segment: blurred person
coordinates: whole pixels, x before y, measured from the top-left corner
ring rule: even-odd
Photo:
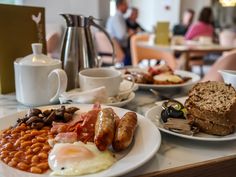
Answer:
[[[213,15],[212,11],[210,7],[204,7],[201,11],[199,17],[198,22],[190,26],[185,36],[185,39],[189,40],[193,40],[197,39],[202,36],[210,37],[213,38],[214,33],[214,29],[212,23],[213,25]]]
[[[137,33],[137,32],[144,31],[144,30],[137,21],[138,16],[139,12],[137,8],[133,7],[131,9],[131,13],[129,17],[126,19],[126,23],[128,30],[132,30]]]
[[[109,17],[108,22],[107,20],[106,28],[108,32],[111,36],[111,37],[116,38],[122,47],[127,47],[128,39],[129,36],[124,16],[123,16],[126,12],[128,8],[128,5],[126,0],[116,0],[116,12],[114,16]]]
[[[173,35],[179,35],[184,36],[186,33],[188,29],[192,23],[194,18],[195,13],[194,10],[190,9],[188,9],[183,13],[182,22],[183,23],[175,25],[173,29]]]
[[[130,36],[135,33],[133,30],[128,30],[124,16],[123,16],[126,12],[128,8],[128,5],[127,0],[116,0],[116,12],[114,16],[109,17],[109,18],[106,25],[107,32],[109,33],[111,37],[116,39],[124,51],[125,55],[124,62],[123,60],[124,65],[131,65],[131,58],[130,51],[128,43],[129,43],[129,36]]]

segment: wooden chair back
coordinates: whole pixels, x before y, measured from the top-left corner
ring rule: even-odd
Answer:
[[[163,60],[173,69],[175,69],[177,67],[177,63],[175,58],[172,53],[161,51],[155,50],[157,49],[143,47],[138,45],[138,42],[142,41],[146,41],[147,42],[149,40],[150,34],[149,34],[143,33],[145,34],[136,34],[131,37],[130,45],[131,47],[132,65],[138,65],[141,61],[146,59],[147,60],[155,59],[159,60]]]

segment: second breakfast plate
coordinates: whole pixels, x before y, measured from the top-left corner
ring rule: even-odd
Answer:
[[[224,136],[219,136],[211,135],[204,133],[201,132],[194,135],[186,135],[174,132],[164,128],[163,125],[162,121],[159,119],[161,119],[160,115],[161,117],[162,106],[161,106],[163,102],[156,102],[157,106],[155,106],[148,111],[147,112],[145,116],[147,118],[151,120],[156,126],[160,131],[176,136],[187,139],[205,141],[214,141],[216,142],[221,141],[225,141],[236,140],[236,132],[232,134]],[[186,97],[181,98],[175,99],[178,101],[182,103],[184,103],[186,99]]]
[[[161,142],[161,137],[160,133],[153,123],[149,120],[145,118],[141,115],[137,114],[138,118],[138,126],[134,137],[134,141],[131,147],[127,149],[124,156],[116,162],[109,168],[103,171],[96,173],[82,176],[85,177],[94,177],[115,176],[122,175],[131,171],[139,167],[149,160],[158,150],[160,146]],[[50,172],[40,175],[29,173],[12,168],[0,161],[0,177],[49,177]],[[17,113],[1,118],[0,119],[0,130],[7,128],[7,127],[15,125],[17,118],[22,117],[26,114],[27,110],[22,112]],[[69,106],[74,106],[79,107],[81,111],[88,111],[92,109],[93,105],[85,104],[87,105],[79,104],[70,104]],[[112,107],[119,117],[123,116],[128,110],[120,108],[108,106],[101,106],[104,107]],[[60,107],[60,105],[53,105],[51,106],[41,107],[42,110],[56,108]]]
[[[183,77],[188,77],[192,78],[188,81],[184,83],[180,84],[164,84],[166,85],[158,84],[147,84],[137,83],[138,86],[143,89],[148,89],[152,88],[154,89],[171,88],[179,88],[190,87],[197,83],[200,79],[200,76],[194,73],[188,71],[180,70],[175,70],[174,73],[175,74],[179,75]],[[146,73],[148,72],[147,70],[149,69],[145,68],[130,68],[126,69],[129,71],[146,72]],[[124,73],[125,71],[126,70],[121,71]]]

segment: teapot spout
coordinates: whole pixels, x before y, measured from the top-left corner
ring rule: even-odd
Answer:
[[[74,15],[70,14],[59,14],[65,19],[67,26],[74,26],[75,25],[74,21],[75,21],[74,19]]]
[[[85,17],[82,15],[65,14],[64,14],[60,14],[66,21],[67,26],[69,27],[73,26],[74,27],[84,27],[88,25],[88,21],[87,17]]]

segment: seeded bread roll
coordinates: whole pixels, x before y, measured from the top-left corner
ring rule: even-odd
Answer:
[[[188,112],[188,118],[193,120],[198,127],[204,132],[209,134],[220,135],[226,135],[234,132],[236,124],[236,92],[234,88],[230,85],[225,84],[221,82],[211,81],[207,81],[209,82],[198,83],[190,90],[188,99],[186,100],[185,105]]]
[[[234,125],[228,125],[228,126],[226,125],[216,124],[210,121],[201,119],[199,118],[192,118],[193,121],[194,119],[194,126],[195,124],[199,128],[201,132],[204,132],[208,134],[219,135],[224,136],[222,135],[227,135],[233,133],[235,129]]]

